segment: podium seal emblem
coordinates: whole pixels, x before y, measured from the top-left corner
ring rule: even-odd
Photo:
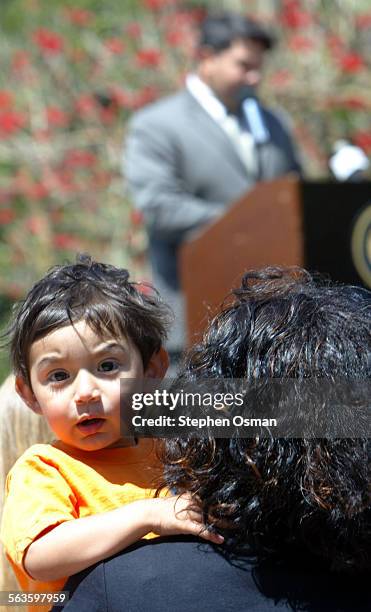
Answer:
[[[353,263],[357,272],[367,288],[371,288],[371,203],[369,203],[360,213],[357,217],[352,228],[351,243],[351,250]]]

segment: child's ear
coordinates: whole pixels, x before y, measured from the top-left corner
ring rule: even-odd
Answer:
[[[17,375],[15,379],[15,387],[16,391],[20,396],[29,408],[33,410],[35,413],[40,414],[42,413],[40,406],[30,386],[21,375]]]
[[[169,366],[169,357],[167,352],[162,346],[157,352],[153,353],[152,357],[151,357],[144,374],[145,378],[154,378],[163,379]]]

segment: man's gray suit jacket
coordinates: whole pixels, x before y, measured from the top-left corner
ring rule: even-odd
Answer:
[[[277,115],[267,109],[263,109],[263,116],[270,135],[270,140],[258,148],[260,175],[248,171],[229,136],[204,109],[187,89],[159,101],[137,112],[130,123],[123,160],[123,168],[134,203],[143,213],[149,237],[149,249],[155,286],[174,309],[177,320],[169,340],[169,350],[177,350],[183,348],[183,307],[177,268],[177,253],[180,243],[197,228],[218,218],[233,201],[255,185],[258,180],[269,180],[292,171],[301,171],[290,135]]]

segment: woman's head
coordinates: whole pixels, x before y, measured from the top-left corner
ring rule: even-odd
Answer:
[[[167,440],[163,449],[167,484],[181,491],[191,491],[201,498],[204,511],[210,522],[225,528],[226,539],[233,547],[242,547],[261,557],[273,554],[287,554],[294,549],[309,550],[325,559],[336,569],[369,568],[371,564],[371,507],[369,486],[370,444],[368,439],[310,438],[262,438],[204,439],[191,436]],[[245,274],[240,288],[236,289],[210,324],[200,344],[194,347],[189,354],[180,377],[180,381],[193,382],[207,378],[244,378],[248,381],[266,380],[270,378],[319,379],[369,379],[371,372],[371,293],[363,289],[347,286],[335,286],[321,280],[300,269],[283,270],[271,268]],[[335,406],[330,418],[337,419]]]
[[[299,268],[282,269],[276,268],[267,268],[260,271],[246,273],[239,287],[232,292],[205,332],[202,342],[190,352],[185,369],[188,376],[203,377],[245,378],[249,379],[290,377],[295,378],[318,377],[367,377],[369,371],[370,321],[371,293],[359,287],[334,285]]]

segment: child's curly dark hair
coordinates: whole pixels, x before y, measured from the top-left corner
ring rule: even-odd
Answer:
[[[141,285],[131,281],[127,270],[95,261],[87,254],[78,254],[75,263],[55,266],[31,288],[24,300],[16,304],[8,329],[2,338],[8,340],[14,373],[22,375],[25,380],[29,382],[29,369],[28,358],[32,343],[58,328],[84,320],[100,336],[129,337],[139,350],[145,369],[153,353],[158,351],[166,338],[168,327],[171,321],[171,312],[153,287]]]
[[[191,436],[165,440],[161,449],[161,458],[165,466],[166,485],[180,492],[190,491],[200,499],[203,512],[209,523],[222,532],[232,549],[247,551],[259,558],[309,551],[318,556],[336,570],[370,570],[371,564],[370,440],[366,438],[325,439],[285,438],[222,439]],[[334,285],[299,268],[284,269],[269,268],[264,270],[245,274],[240,289],[234,290],[206,331],[201,342],[190,351],[179,380],[189,382],[207,378],[244,378],[250,380],[269,378],[352,378],[370,380],[371,368],[371,292],[358,287]]]

